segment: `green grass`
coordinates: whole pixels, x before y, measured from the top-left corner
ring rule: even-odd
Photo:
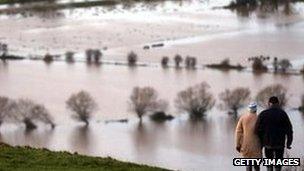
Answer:
[[[78,171],[82,170],[97,171],[111,170],[118,171],[141,171],[139,170],[148,171],[161,171],[166,169],[157,168],[144,165],[140,165],[131,163],[118,161],[109,157],[105,158],[84,156],[84,155],[73,154],[66,152],[53,152],[46,149],[37,149],[29,147],[14,147],[4,144],[0,143],[0,171],[12,171],[19,170],[25,171],[29,170],[34,171],[41,171],[45,170],[50,171],[57,171],[61,170],[68,171]]]

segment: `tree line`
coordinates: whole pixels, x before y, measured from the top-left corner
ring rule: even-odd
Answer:
[[[28,130],[36,128],[38,122],[49,124],[52,128],[56,127],[54,121],[46,107],[29,99],[19,99],[15,100],[0,96],[0,126],[4,121],[8,122],[23,123]],[[205,82],[189,87],[177,93],[174,103],[179,112],[188,114],[191,120],[196,120],[203,119],[207,112],[213,108],[216,103],[216,99],[210,90],[210,86]],[[158,92],[152,87],[134,87],[129,98],[129,109],[138,116],[140,123],[145,115],[150,115],[151,119],[157,121],[163,121],[174,117],[166,114],[169,105],[168,101],[163,99],[158,96]],[[85,123],[85,125],[89,125],[89,120],[92,115],[98,108],[97,103],[89,93],[85,91],[80,91],[73,94],[66,100],[66,108],[70,111],[72,118]],[[219,99],[219,108],[226,111],[236,117],[238,116],[238,111],[249,103],[251,99],[251,93],[249,89],[244,87],[240,87],[233,89],[226,89],[218,95]],[[259,105],[266,108],[267,101],[270,96],[277,96],[280,100],[282,107],[285,107],[287,103],[287,92],[286,88],[279,84],[276,84],[265,87],[258,92],[255,98]],[[304,94],[301,99],[301,106],[297,108],[304,113]]]

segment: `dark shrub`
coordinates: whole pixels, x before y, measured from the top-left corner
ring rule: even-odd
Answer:
[[[69,51],[65,53],[65,58],[66,62],[71,63],[73,63],[75,61],[74,58],[74,52]]]
[[[254,58],[253,61],[252,68],[254,72],[266,72],[268,69],[266,65],[264,65],[263,60],[259,58]]]
[[[175,118],[171,115],[168,115],[164,112],[157,112],[153,113],[151,116],[150,114],[150,119],[156,122],[161,122],[174,119]]]
[[[166,56],[162,58],[161,63],[161,64],[163,68],[167,68],[168,66],[169,61],[169,57],[166,57]]]
[[[43,60],[47,63],[50,63],[54,61],[54,56],[53,56],[48,53],[44,56]]]
[[[132,51],[127,55],[128,65],[131,66],[136,66],[136,65],[138,58],[137,54]]]
[[[181,63],[183,60],[182,56],[178,54],[176,55],[175,55],[174,59],[176,68],[179,68]]]

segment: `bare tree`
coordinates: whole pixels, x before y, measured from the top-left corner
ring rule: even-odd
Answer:
[[[5,57],[7,55],[8,51],[8,45],[4,43],[0,43],[0,56]]]
[[[54,124],[50,115],[47,109],[42,105],[34,103],[32,100],[28,99],[19,99],[15,104],[14,108],[13,106],[12,114],[14,114],[17,119],[25,124],[27,130],[35,129],[37,127],[35,123],[35,121],[40,121],[44,123],[49,124],[54,128],[55,124]]]
[[[284,107],[286,105],[287,101],[287,96],[286,98],[287,93],[287,89],[280,84],[275,84],[266,87],[259,91],[256,97],[256,100],[259,104],[260,105],[264,107],[267,107],[268,101],[271,96],[277,96],[280,102],[280,106]]]
[[[9,102],[10,102],[9,98],[0,96],[0,127],[8,113],[9,107]]]
[[[232,90],[226,89],[224,92],[220,93],[219,97],[222,102],[220,105],[223,109],[227,109],[232,111],[231,112],[236,116],[238,114],[238,110],[243,107],[249,102],[250,98],[250,90],[247,88],[239,87]]]
[[[91,63],[93,59],[93,50],[91,49],[87,49],[85,52],[86,57],[86,61],[87,63]]]
[[[181,63],[183,60],[182,56],[178,54],[176,54],[174,58],[176,68],[179,68]]]
[[[71,63],[75,62],[74,57],[74,52],[70,51],[69,51],[65,53],[65,58],[66,62]]]
[[[196,65],[197,61],[195,57],[188,56],[185,58],[185,62],[186,68],[190,69],[188,68],[190,68],[194,69]]]
[[[53,129],[55,126],[54,121],[53,123],[53,119],[50,114],[46,107],[43,105],[37,104],[33,107],[32,112],[33,117],[34,115],[34,119],[41,121],[47,124],[50,124]]]
[[[138,58],[137,54],[135,52],[131,51],[127,56],[128,64],[130,66],[135,66],[137,62]]]
[[[169,61],[169,57],[165,56],[164,56],[161,61],[161,64],[163,68],[167,68],[168,66]]]
[[[167,108],[168,104],[165,100],[159,99],[158,98],[158,94],[156,90],[154,88],[150,87],[145,87],[139,88],[141,87],[135,87],[132,92],[131,96],[130,97],[130,109],[134,112],[136,113],[140,120],[141,123],[142,121],[142,117],[146,114],[150,112],[164,112]]]
[[[102,53],[99,49],[95,49],[93,52],[93,55],[94,61],[96,64],[100,63],[100,61],[102,57],[103,54]]]
[[[66,102],[66,107],[70,110],[72,111],[74,118],[85,123],[87,126],[89,123],[89,121],[88,121],[92,113],[97,109],[97,105],[96,103],[89,93],[85,91],[81,91],[79,92],[70,96],[70,97]]]
[[[215,100],[212,94],[208,91],[210,87],[206,82],[203,82],[199,84],[192,87],[190,87],[183,91],[179,92],[176,99],[175,98],[176,107],[180,110],[189,113],[191,118],[194,119],[198,119],[203,117],[208,110],[212,109],[215,103]]]
[[[286,73],[286,71],[292,67],[292,65],[288,59],[283,59],[281,60],[280,60],[279,64],[281,72]]]

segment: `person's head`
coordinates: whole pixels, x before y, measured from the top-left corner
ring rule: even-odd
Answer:
[[[275,106],[279,106],[279,102],[280,103],[278,98],[275,96],[273,96],[269,98],[268,105],[270,107]]]
[[[257,111],[257,104],[254,102],[253,102],[249,104],[248,107],[248,111],[251,113],[256,113]]]

